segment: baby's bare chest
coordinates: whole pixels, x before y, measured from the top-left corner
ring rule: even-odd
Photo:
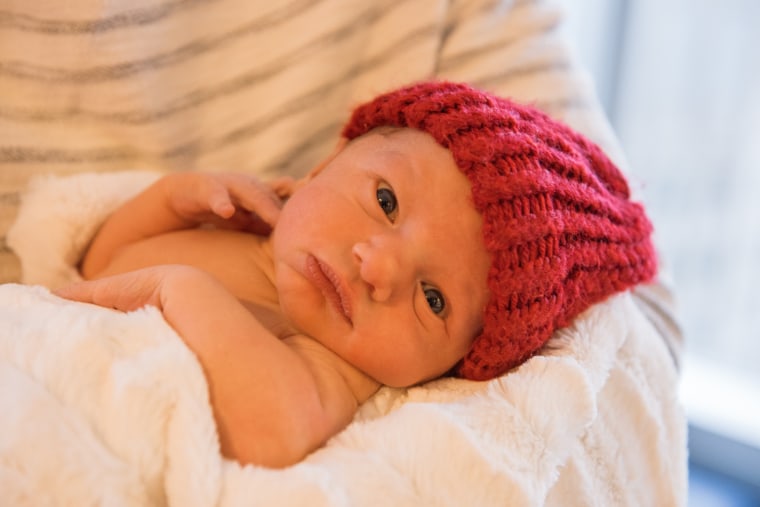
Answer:
[[[193,266],[211,273],[239,299],[267,307],[276,307],[278,303],[276,288],[273,283],[274,275],[271,257],[268,252],[267,238],[241,232],[212,229],[190,229],[163,234],[135,242],[120,250],[115,256],[108,270],[112,274],[163,264],[181,264]]]

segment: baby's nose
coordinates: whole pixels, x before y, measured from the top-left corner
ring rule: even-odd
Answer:
[[[370,294],[373,300],[380,302],[386,302],[395,294],[402,283],[405,273],[409,270],[403,258],[399,243],[386,238],[373,238],[370,240],[356,243],[352,248],[352,252],[359,265],[359,271],[361,279],[370,286]]]

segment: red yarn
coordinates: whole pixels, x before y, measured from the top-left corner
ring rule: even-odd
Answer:
[[[652,278],[656,272],[656,256],[651,240],[652,227],[640,204],[629,201],[629,188],[623,175],[595,144],[534,108],[483,92],[462,84],[446,82],[424,82],[385,94],[356,108],[342,133],[350,140],[380,126],[410,127],[429,133],[441,145],[452,152],[455,162],[471,182],[474,206],[483,215],[483,238],[493,261],[488,275],[489,300],[484,312],[484,327],[454,371],[460,377],[477,380],[491,379],[524,362],[544,345],[556,329],[568,325],[580,312],[611,295]]]

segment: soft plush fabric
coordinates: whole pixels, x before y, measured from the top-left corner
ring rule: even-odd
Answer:
[[[455,371],[461,377],[476,380],[489,380],[522,363],[542,346],[557,328],[565,326],[583,310],[611,295],[651,280],[657,269],[657,258],[651,238],[652,226],[641,204],[631,201],[629,187],[624,176],[599,147],[570,128],[534,108],[475,88],[467,84],[442,81],[425,81],[389,91],[355,108],[342,133],[350,140],[379,127],[413,128],[430,134],[438,144],[450,151],[456,164],[469,180],[473,205],[482,217],[482,239],[491,259],[487,280],[489,298],[483,314],[483,329]]]
[[[145,169],[249,171],[266,177],[283,174],[302,175],[332,149],[348,113],[357,104],[393,87],[431,77],[465,81],[540,107],[591,137],[618,160],[619,150],[602,113],[587,75],[578,68],[559,32],[562,14],[546,0],[283,0],[201,0],[168,2],[164,0],[4,0],[0,8],[0,282],[20,280],[18,259],[3,241],[19,205],[19,194],[34,175]]]
[[[5,506],[82,505],[216,505],[222,466],[215,427],[208,403],[207,387],[200,365],[154,307],[127,315],[89,305],[71,303],[54,297],[40,287],[6,284],[0,286],[0,413],[0,503]]]
[[[42,286],[0,285],[0,412],[6,415],[0,419],[0,490],[10,505],[71,504],[203,506],[280,505],[284,506],[421,505],[533,506],[538,505],[686,505],[686,421],[677,400],[677,374],[664,342],[627,292],[584,311],[569,327],[557,332],[542,351],[515,370],[488,383],[449,378],[408,389],[384,388],[361,408],[351,425],[298,465],[281,471],[241,466],[221,459],[204,377],[197,360],[154,308],[127,314],[52,297]],[[10,244],[22,259],[26,280],[52,287],[79,278],[73,266],[101,222],[119,203],[155,180],[155,172],[114,173],[38,179],[24,196],[19,219],[10,232]]]
[[[407,390],[383,389],[366,403],[351,425],[299,464],[284,470],[242,467],[221,457],[201,366],[154,308],[128,314],[58,299],[40,287],[0,285],[0,428],[0,495],[4,506],[76,505],[151,506],[425,506],[531,506],[544,505],[685,506],[686,481],[685,421],[675,404],[675,371],[660,339],[626,294],[594,307],[552,340],[545,355],[533,357],[513,373],[485,383],[448,378]]]

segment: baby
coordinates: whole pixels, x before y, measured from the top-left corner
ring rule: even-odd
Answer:
[[[223,455],[241,462],[280,467],[297,462],[347,425],[358,407],[382,386],[407,387],[448,374],[475,380],[491,379],[516,367],[538,351],[553,333],[595,302],[652,278],[657,270],[650,225],[640,205],[630,201],[626,180],[596,145],[536,110],[458,83],[427,82],[392,91],[356,108],[345,127],[339,148],[302,181],[281,180],[265,184],[247,175],[184,173],[167,175],[113,213],[98,232],[80,265],[86,281],[57,291],[60,296],[127,311],[155,304],[198,358],[206,375]]]

